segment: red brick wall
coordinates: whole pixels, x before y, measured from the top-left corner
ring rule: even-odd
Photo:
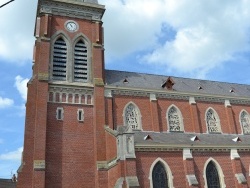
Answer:
[[[94,187],[96,182],[92,180],[95,175],[96,163],[94,157],[94,142],[93,111],[93,107],[89,106],[74,105],[56,104],[52,103],[48,105],[48,115],[46,149],[46,187],[55,187],[61,184],[65,187],[81,187],[84,180],[84,184],[88,187]],[[63,107],[64,111],[64,120],[56,120],[56,111],[57,107]],[[77,117],[77,110],[84,108],[84,122],[78,122]]]
[[[182,114],[184,126],[184,132],[207,133],[207,127],[205,119],[205,114],[208,108],[212,107],[217,113],[219,117],[222,133],[231,134],[241,134],[242,132],[241,126],[239,120],[239,116],[240,112],[244,109],[250,113],[250,107],[242,105],[232,105],[232,107],[225,107],[224,103],[216,103],[202,102],[198,101],[196,105],[190,105],[188,101],[178,100],[162,99],[158,99],[157,102],[150,102],[150,98],[145,97],[119,96],[114,96],[113,104],[114,108],[113,110],[114,122],[115,125],[123,125],[123,111],[126,105],[130,102],[135,103],[138,107],[142,116],[142,127],[143,131],[149,131],[164,132],[168,131],[167,112],[168,108],[172,105],[176,105]],[[110,109],[112,108],[111,101],[106,103],[107,110],[106,115],[107,119],[106,120],[107,123],[112,123],[112,115]],[[156,103],[157,109],[151,106],[156,105],[152,103]],[[158,115],[157,120],[154,120],[156,115]],[[157,124],[153,122],[160,122],[156,125]]]
[[[175,188],[182,188],[186,186],[186,181],[185,183],[186,176],[183,169],[183,165],[182,152],[136,152],[136,160],[137,176],[139,180],[141,188],[142,187],[150,187],[150,179],[149,181],[150,174],[150,170],[151,166],[156,159],[160,158],[165,161],[168,165],[172,172],[173,178],[174,176],[173,183]]]
[[[109,133],[106,133],[106,149],[107,157],[106,155],[107,160],[115,159],[117,155],[117,148],[116,137],[115,137]]]
[[[247,180],[247,184],[250,188],[250,176],[249,178],[250,174],[250,156],[249,152],[238,152],[240,156],[241,169],[243,174],[244,174]]]
[[[189,187],[187,183],[186,174],[184,170],[184,166],[185,164],[183,160],[182,152],[136,152],[137,159],[136,157],[137,176],[139,180],[141,187],[150,187],[150,183],[149,179],[151,166],[156,159],[160,158],[166,162],[171,170],[173,177],[173,184],[175,188]],[[227,187],[237,187],[235,186],[241,187],[236,178],[233,167],[233,162],[230,157],[230,152],[202,152],[194,151],[193,156],[194,168],[196,177],[199,183],[198,187],[203,188],[205,185],[205,181],[204,176],[205,166],[210,159],[215,160],[219,164],[224,176],[224,181]],[[250,163],[249,153],[245,152],[240,153],[241,158],[240,160],[242,165],[243,173],[247,179],[249,184],[249,179],[248,175],[249,171],[248,167]]]

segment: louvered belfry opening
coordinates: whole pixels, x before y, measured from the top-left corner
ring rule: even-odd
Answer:
[[[87,82],[88,80],[88,71],[87,54],[87,47],[84,42],[85,41],[79,40],[75,46],[74,51],[74,81],[79,82]]]
[[[53,80],[60,80],[65,81],[66,79],[66,72],[67,54],[67,48],[66,43],[61,37],[59,38],[58,38],[54,44],[53,55],[53,72],[52,74]]]

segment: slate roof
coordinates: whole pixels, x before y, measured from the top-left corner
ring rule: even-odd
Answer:
[[[98,0],[86,0],[83,2],[91,3],[98,4]]]
[[[0,179],[0,188],[16,188],[16,184],[14,181],[13,183],[11,179]]]
[[[201,94],[214,95],[232,97],[237,97],[250,98],[250,85],[221,82],[204,80],[184,78],[171,76],[171,77],[174,82],[173,91],[178,92],[188,93]],[[158,90],[161,91],[170,91],[165,88],[162,88],[162,84],[167,80],[169,76],[140,73],[122,71],[112,70],[106,70],[105,73],[106,80],[105,81],[107,86],[120,87],[138,89]],[[124,83],[125,78],[129,82]],[[231,89],[234,92],[230,92]]]
[[[145,145],[150,146],[156,146],[160,147],[165,145],[169,146],[192,147],[211,147],[216,148],[218,145],[218,147],[222,147],[249,148],[250,142],[250,135],[246,135],[224,134],[207,134],[185,133],[178,133],[160,132],[162,133],[156,132],[145,132],[137,131],[134,136],[135,140],[135,146],[141,146]],[[197,141],[193,141],[190,139],[194,137],[197,136],[198,140]],[[145,136],[146,138],[148,134],[150,138],[147,140],[145,140]],[[239,140],[235,142],[233,139],[237,138],[238,136]]]

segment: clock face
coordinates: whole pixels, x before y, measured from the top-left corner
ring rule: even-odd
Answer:
[[[71,32],[74,32],[78,30],[78,26],[76,22],[72,21],[67,21],[65,25],[67,30]]]

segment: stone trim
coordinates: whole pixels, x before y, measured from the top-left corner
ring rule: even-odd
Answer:
[[[134,188],[138,187],[139,188],[140,186],[137,176],[128,176],[124,179],[126,179],[127,186],[130,188]]]
[[[183,160],[190,159],[194,158],[193,157],[190,149],[188,148],[183,148]]]
[[[38,73],[38,80],[41,81],[48,81],[49,79],[49,75],[46,71],[46,73]]]
[[[62,16],[84,19],[90,20],[101,21],[103,15],[105,10],[105,6],[97,4],[78,2],[71,1],[69,2],[65,0],[56,0],[52,1],[50,0],[47,0],[43,1],[39,1],[38,12],[40,14],[50,14]]]
[[[117,163],[118,159],[116,158],[113,159],[108,161],[97,161],[97,169],[100,170],[108,170],[112,168],[117,165]]]
[[[190,105],[195,104],[196,104],[195,98],[193,97],[189,97],[189,103]]]
[[[93,105],[93,89],[83,88],[74,87],[58,86],[51,86],[50,85],[49,90],[48,102],[57,103],[76,104]]]
[[[231,107],[230,100],[225,100],[225,107]]]
[[[115,188],[122,188],[124,179],[125,178],[121,177],[116,181],[116,183],[114,187]]]
[[[189,186],[194,186],[199,184],[195,175],[191,174],[193,175],[186,175],[187,181],[188,179]]]
[[[237,173],[239,174],[235,174],[235,176],[237,179],[239,184],[243,184],[247,183],[247,181],[244,175],[242,174],[244,173]]]
[[[102,78],[94,78],[94,85],[97,86],[104,86],[104,83]]]
[[[230,153],[231,159],[232,160],[241,158],[240,157],[237,150],[238,149],[231,149]]]
[[[157,101],[156,95],[152,93],[150,93],[150,101]]]
[[[33,163],[33,169],[36,171],[45,171],[45,167],[46,165],[45,160],[34,160]]]
[[[106,89],[105,90],[105,97],[108,98],[112,98],[113,97],[112,92],[112,90]]]
[[[118,132],[112,129],[108,126],[105,125],[104,127],[105,131],[109,133],[113,136],[117,137],[118,136]]]
[[[174,151],[178,151],[183,152],[183,149],[187,148],[189,146],[182,145],[184,146],[176,146],[172,145],[167,146],[159,145],[149,146],[143,145],[135,145],[135,151],[138,152],[157,152]],[[249,152],[250,150],[249,146],[240,147],[232,146],[224,147],[226,146],[192,146],[192,147],[190,150],[194,152],[198,151],[199,152],[231,152],[232,148],[237,148],[238,151],[243,152]]]
[[[113,95],[135,96],[142,97],[146,97],[150,98],[150,93],[154,93],[157,99],[169,99],[184,100],[190,102],[190,98],[193,97],[193,98],[196,103],[199,101],[203,102],[207,102],[220,103],[225,105],[225,100],[226,100],[230,101],[230,105],[235,104],[250,105],[250,98],[242,97],[241,98],[237,97],[233,97],[227,96],[199,94],[191,93],[187,93],[171,91],[167,91],[163,92],[158,90],[135,89],[136,88],[116,88],[112,86],[105,86],[106,89],[108,89],[112,90]],[[193,102],[192,99],[191,102]]]

